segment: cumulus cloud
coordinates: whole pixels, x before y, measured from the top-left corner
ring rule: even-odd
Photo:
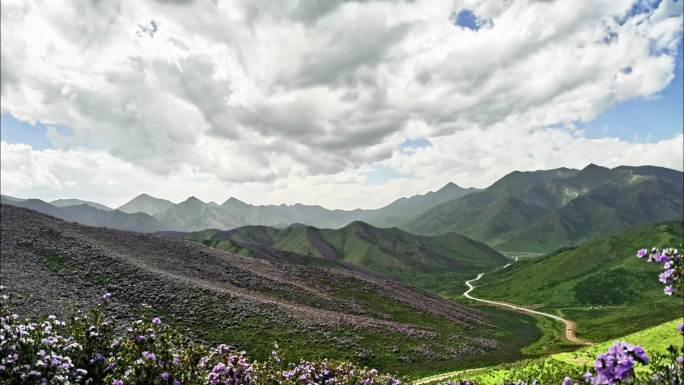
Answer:
[[[50,132],[55,149],[44,153],[23,148],[33,160],[61,159],[70,164],[72,175],[89,175],[77,169],[76,155],[99,160],[103,171],[123,172],[164,183],[181,175],[213,184],[205,188],[224,194],[241,192],[235,185],[260,185],[264,194],[254,199],[292,201],[290,194],[302,194],[301,199],[348,207],[353,196],[373,190],[377,205],[397,194],[418,193],[452,180],[461,184],[485,185],[515,167],[521,169],[582,165],[589,160],[610,165],[643,161],[681,168],[681,149],[671,148],[681,137],[649,145],[609,139],[588,140],[571,128],[577,121],[589,121],[610,106],[632,98],[653,96],[674,79],[676,47],[682,33],[682,4],[664,0],[654,7],[631,0],[570,2],[457,0],[373,1],[244,0],[222,1],[2,1],[2,66],[0,88],[3,111],[24,120],[71,127],[69,135]],[[52,165],[37,165],[23,173],[7,171],[3,163],[3,192],[34,188],[65,192],[68,174],[55,171]],[[364,173],[380,164],[404,175],[381,186],[388,192],[364,184]],[[453,24],[455,15],[468,9],[479,22],[476,31]],[[407,138],[427,138],[434,145],[408,152],[399,149]],[[674,157],[638,156],[647,147],[672,149]],[[341,189],[326,187],[348,182],[349,197],[339,196]],[[4,144],[2,161],[20,156]],[[153,185],[127,185],[150,193]]]

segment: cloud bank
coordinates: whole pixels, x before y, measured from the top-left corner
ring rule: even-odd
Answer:
[[[2,143],[2,193],[51,197],[74,196],[118,204],[142,191],[179,200],[188,194],[222,201],[232,194],[251,202],[303,202],[343,208],[379,206],[401,195],[419,194],[449,182],[482,187],[514,169],[537,169],[561,166],[582,167],[590,162],[610,165],[647,163],[682,169],[682,135],[656,143],[634,143],[613,138],[587,139],[574,124],[591,120],[607,108],[628,99],[654,96],[674,79],[676,48],[682,33],[682,2],[586,1],[302,1],[6,1],[2,2],[2,111],[21,119],[71,127],[69,135],[53,129],[47,133],[55,149],[37,151],[25,145]],[[395,171],[384,183],[367,183],[367,174],[378,167]],[[471,11],[478,28],[457,25],[462,10]],[[401,143],[421,138],[429,140],[430,146],[402,148]]]

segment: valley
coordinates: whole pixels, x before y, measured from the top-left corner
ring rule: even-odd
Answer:
[[[509,303],[497,301],[493,301],[474,297],[470,294],[475,288],[473,283],[479,281],[485,273],[481,273],[475,278],[466,282],[467,291],[463,293],[464,297],[471,300],[488,304],[499,307],[509,308],[519,312],[542,316],[562,323],[565,328],[565,337],[568,342],[579,344],[592,344],[588,341],[581,340],[576,337],[576,323],[573,321],[547,313],[534,310]]]

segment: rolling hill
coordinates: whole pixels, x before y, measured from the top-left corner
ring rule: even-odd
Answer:
[[[356,221],[340,229],[321,229],[304,225],[294,225],[283,229],[261,226],[248,226],[228,231],[211,230],[182,234],[183,238],[221,249],[245,255],[266,258],[285,255],[287,260],[294,263],[311,263],[311,258],[354,265],[439,292],[451,286],[458,293],[463,286],[463,278],[476,272],[487,271],[505,264],[508,259],[486,245],[455,233],[450,233],[437,236],[417,236],[396,228],[386,229],[378,228],[363,222]],[[443,285],[439,290],[437,284]]]
[[[113,310],[118,317],[133,318],[160,315],[166,323],[188,329],[196,338],[229,344],[250,351],[252,358],[260,360],[270,355],[274,341],[295,358],[311,359],[325,357],[344,359],[399,373],[425,374],[455,367],[470,367],[520,357],[519,349],[540,337],[535,325],[529,318],[496,311],[478,311],[401,283],[383,279],[359,269],[355,271],[340,268],[282,263],[243,256],[168,237],[85,226],[60,220],[32,210],[1,204],[1,266],[0,277],[21,316],[52,314],[64,315],[73,304],[93,305],[107,290],[114,295]]]
[[[682,243],[684,232],[682,222],[665,222],[667,223],[641,225],[615,235],[599,237],[574,248],[562,249],[544,256],[518,262],[510,267],[484,276],[475,290],[478,296],[489,299],[498,299],[518,304],[532,305],[557,312],[578,322],[578,335],[597,342],[670,320],[681,315],[682,307],[681,300],[663,295],[663,285],[657,280],[661,267],[635,257],[636,250],[643,247],[677,246]]]
[[[409,231],[421,234],[437,234],[449,231],[455,231],[488,244],[500,250],[515,251],[550,251],[559,247],[577,245],[595,236],[625,229],[633,225],[677,219],[682,217],[683,173],[663,168],[647,166],[638,167],[622,166],[611,169],[590,164],[584,170],[559,169],[529,172],[515,172],[505,176],[488,188],[439,205],[407,224],[405,228]]]

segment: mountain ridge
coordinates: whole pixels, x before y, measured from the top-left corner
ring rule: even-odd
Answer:
[[[512,172],[485,189],[437,206],[406,225],[404,229],[419,234],[436,234],[446,231],[455,231],[484,242],[500,250],[545,252],[564,246],[576,245],[598,235],[620,230],[633,225],[681,218],[683,189],[682,172],[654,166],[621,166],[610,169],[592,164],[581,170],[563,169],[548,170],[537,174],[533,172]]]

